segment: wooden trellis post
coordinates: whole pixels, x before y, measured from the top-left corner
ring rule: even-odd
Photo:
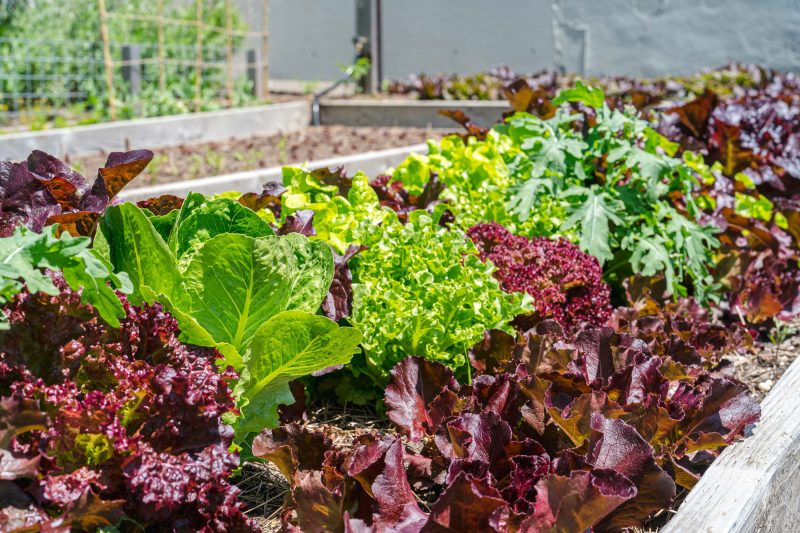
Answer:
[[[164,28],[163,5],[163,0],[157,0],[157,43],[158,57],[159,89],[163,93],[166,89],[165,55],[164,42]]]
[[[262,0],[262,6],[261,49],[262,91],[265,98],[269,96],[269,86],[268,88],[269,79],[269,0]]]
[[[103,44],[103,53],[105,70],[107,87],[108,104],[109,114],[112,120],[116,120],[115,97],[113,79],[113,65],[110,48],[110,41],[108,27],[108,15],[105,0],[98,0],[98,4],[100,17],[100,22],[101,36]]]
[[[195,74],[195,110],[200,112],[201,104],[201,86],[203,55],[203,0],[196,0],[196,26],[197,30],[196,51]]]
[[[226,48],[227,86],[228,104],[231,108],[234,104],[234,87],[233,64],[233,15],[232,0],[226,0]]]

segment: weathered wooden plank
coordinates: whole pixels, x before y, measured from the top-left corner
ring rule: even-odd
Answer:
[[[0,160],[24,160],[33,149],[43,150],[59,158],[69,154],[74,156],[101,152],[120,151],[137,148],[155,148],[195,142],[205,142],[290,132],[305,128],[311,121],[310,102],[304,100],[292,102],[182,115],[120,121],[34,132],[15,133],[0,136]]]
[[[762,404],[762,417],[749,438],[726,449],[708,470],[680,507],[672,520],[662,529],[662,533],[709,533],[800,532],[800,359],[796,359]]]
[[[321,101],[320,110],[321,125],[329,125],[383,127],[427,127],[460,129],[459,125],[451,119],[437,113],[441,109],[460,110],[477,123],[483,126],[489,126],[502,119],[503,113],[512,110],[506,101],[423,101],[396,99],[378,100],[357,99],[353,100],[333,100]]]

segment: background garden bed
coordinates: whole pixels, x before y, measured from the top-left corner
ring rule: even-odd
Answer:
[[[285,103],[144,119],[128,120],[34,132],[17,133],[0,136],[0,160],[24,160],[32,150],[41,150],[58,157],[87,155],[101,152],[122,151],[141,146],[155,148],[180,145],[189,142],[204,142],[246,137],[254,135],[267,135],[295,131],[306,127],[311,121],[310,103],[304,100]]]
[[[305,162],[326,159],[424,143],[428,139],[438,139],[450,131],[418,128],[354,128],[339,126],[305,127],[291,132],[228,139],[205,143],[189,143],[176,146],[155,148],[155,157],[145,170],[131,183],[130,187],[142,187],[206,177],[281,166],[301,164]],[[65,159],[74,167],[88,173],[103,166],[107,157],[107,152]]]
[[[197,192],[208,195],[232,191],[248,192],[261,190],[266,182],[281,182],[283,165],[210,177],[141,187],[132,187],[121,192],[118,197],[124,201],[137,201],[164,195],[184,196],[190,192]],[[370,176],[376,176],[401,162],[411,153],[426,153],[427,144],[417,144],[409,146],[343,156],[307,162],[306,166],[310,169],[342,167],[346,173],[352,175],[360,170]]]
[[[496,122],[510,107],[506,101],[499,100],[487,101],[425,101],[401,98],[391,98],[387,99],[355,99],[351,100],[333,99],[322,102],[320,108],[320,118],[323,125],[363,126],[380,127],[417,127],[452,128],[454,124],[453,120],[440,114],[440,110],[460,110],[480,125],[488,126]]]

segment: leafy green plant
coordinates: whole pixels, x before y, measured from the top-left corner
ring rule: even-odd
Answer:
[[[382,208],[377,195],[369,183],[368,177],[360,171],[352,178],[348,178],[340,171],[321,169],[310,171],[296,167],[283,167],[283,182],[287,190],[281,195],[281,216],[282,220],[299,210],[314,210],[314,226],[317,238],[329,243],[336,251],[342,254],[352,245],[361,245],[392,212],[388,209]]]
[[[419,210],[411,212],[407,224],[403,225],[395,218],[382,226],[380,233],[367,241],[369,248],[352,259],[350,265],[353,275],[353,311],[350,321],[364,333],[363,345],[365,357],[354,361],[350,368],[356,376],[366,375],[379,386],[385,386],[391,368],[406,356],[413,354],[444,363],[462,374],[467,372],[467,349],[481,338],[484,330],[494,328],[513,331],[508,322],[519,314],[531,310],[528,296],[505,293],[492,275],[495,267],[490,262],[482,263],[475,247],[460,229],[440,227],[437,217]]]
[[[130,280],[124,272],[114,273],[110,264],[89,247],[90,239],[86,237],[73,237],[65,232],[57,237],[56,226],[48,226],[40,233],[36,233],[20,225],[10,237],[0,238],[0,305],[4,304],[26,287],[30,293],[40,292],[56,296],[61,293],[45,270],[60,272],[68,285],[75,291],[80,291],[81,302],[94,306],[101,318],[113,327],[119,327],[119,319],[125,315],[125,311],[113,288],[127,294],[133,290]],[[0,312],[0,329],[6,329],[8,324],[6,315]]]
[[[603,265],[606,279],[618,285],[625,278],[635,273],[645,276],[664,275],[671,293],[687,296],[690,286],[701,301],[714,296],[717,289],[708,268],[713,264],[713,253],[718,244],[713,226],[701,226],[696,220],[701,212],[691,196],[698,182],[695,172],[680,160],[670,157],[678,148],[649,127],[648,123],[629,111],[612,110],[603,102],[602,93],[579,84],[576,89],[562,92],[563,97],[555,100],[577,101],[592,108],[591,116],[576,117],[566,107],[559,108],[555,117],[546,121],[531,115],[518,114],[508,120],[503,129],[524,150],[529,162],[530,178],[516,186],[508,204],[513,214],[524,220],[542,202],[554,197],[566,203],[567,216],[560,229],[576,232],[582,249],[598,258]],[[576,129],[572,123],[578,118],[586,122],[583,131]],[[669,199],[675,194],[684,202],[682,207]]]
[[[131,204],[110,207],[101,222],[97,246],[105,250],[115,267],[129,272],[134,286],[133,301],[160,301],[177,319],[181,328],[181,340],[195,345],[216,347],[223,355],[222,366],[230,366],[241,375],[234,389],[241,416],[230,420],[240,440],[252,432],[277,424],[277,406],[294,402],[288,386],[289,381],[326,368],[348,362],[362,338],[355,328],[341,327],[326,318],[315,315],[329,288],[333,275],[333,255],[328,245],[297,234],[278,236],[262,218],[234,200],[223,198],[208,200],[203,195],[191,193],[180,208],[165,215],[154,215]]]
[[[8,95],[33,92],[42,94],[42,100],[36,104],[45,106],[47,111],[37,117],[33,126],[46,127],[55,107],[75,106],[73,95],[78,94],[84,99],[77,114],[80,120],[108,119],[107,92],[103,71],[99,8],[96,0],[70,0],[69,9],[64,9],[64,3],[56,0],[39,0],[22,3],[6,15],[8,19],[0,29],[0,34],[8,40],[0,45],[0,53],[5,59],[0,65],[0,93]],[[167,24],[163,30],[164,56],[173,62],[166,66],[166,90],[160,90],[155,82],[145,84],[139,94],[132,96],[128,87],[122,83],[121,67],[117,66],[114,75],[119,118],[128,118],[183,113],[195,110],[194,66],[190,65],[195,59],[196,31],[185,24]],[[108,12],[123,16],[109,17],[108,28],[114,54],[118,54],[120,44],[142,44],[142,60],[157,60],[158,25],[125,17],[155,15],[155,4],[150,0],[107,1]],[[225,88],[224,68],[205,68],[201,80],[201,110],[214,110],[222,106],[219,95]],[[225,32],[203,31],[204,61],[221,61],[227,45]],[[222,0],[203,0],[203,22],[210,26],[227,27],[226,3]],[[194,23],[196,15],[195,3],[165,2],[164,18]],[[246,105],[253,102],[251,82],[240,78],[234,85],[233,105]],[[238,32],[246,30],[248,25],[235,6],[232,11],[232,29]],[[234,35],[232,44],[237,50],[245,40],[241,35]],[[31,34],[47,29],[45,38],[33,39]],[[64,61],[34,60],[55,57],[69,58]]]
[[[439,142],[428,141],[428,155],[412,154],[395,168],[392,174],[393,179],[401,182],[411,195],[420,195],[433,172],[445,186],[439,198],[449,203],[449,208],[454,214],[458,225],[463,229],[488,221],[499,223],[516,233],[528,236],[563,236],[574,239],[574,234],[561,229],[561,224],[566,218],[566,207],[563,201],[554,198],[544,199],[536,210],[530,210],[527,217],[518,217],[506,207],[510,189],[526,177],[526,157],[520,146],[516,145],[508,135],[494,129],[488,131],[483,139],[472,137],[447,136]]]
[[[701,300],[715,297],[718,289],[709,271],[718,244],[713,227],[696,223],[702,211],[692,198],[699,181],[693,167],[672,156],[678,148],[656,132],[631,109],[609,109],[600,90],[578,83],[574,88],[563,91],[552,103],[561,105],[552,118],[546,120],[526,113],[517,113],[484,134],[483,138],[450,136],[437,143],[430,143],[428,156],[412,155],[395,169],[392,178],[402,183],[413,194],[419,194],[434,172],[446,186],[440,197],[450,201],[450,207],[462,229],[484,221],[498,222],[518,235],[564,237],[579,244],[582,250],[598,258],[604,268],[605,279],[620,291],[622,280],[635,273],[647,276],[664,275],[671,293],[684,296],[691,291]],[[579,103],[583,112],[578,114],[572,108]]]
[[[350,76],[346,83],[357,86],[356,91],[360,92],[359,82],[369,74],[371,67],[370,59],[365,57],[361,57],[351,64],[337,63],[337,68],[341,71],[344,76],[346,74]]]

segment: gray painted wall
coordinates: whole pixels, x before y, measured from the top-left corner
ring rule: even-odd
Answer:
[[[355,7],[354,0],[269,0],[269,30],[270,46],[269,55],[270,77],[280,79],[299,79],[312,80],[337,78],[341,73],[336,63],[350,64],[354,56],[353,38],[355,33]],[[257,3],[261,0],[249,0]]]
[[[641,75],[680,74],[721,65],[729,61],[753,62],[785,70],[800,70],[800,0],[383,0],[383,29],[384,77],[396,78],[419,72],[474,72],[505,64],[520,72],[531,72],[545,68],[558,68],[585,74],[618,74]],[[340,73],[335,64],[351,61],[355,11],[354,0],[270,0],[271,76],[278,79],[333,79]]]
[[[514,69],[529,72],[550,67],[553,62],[552,24],[548,0],[383,0],[383,46],[384,76],[391,78],[404,77],[411,73],[426,72],[452,72],[469,73],[505,64]]]

